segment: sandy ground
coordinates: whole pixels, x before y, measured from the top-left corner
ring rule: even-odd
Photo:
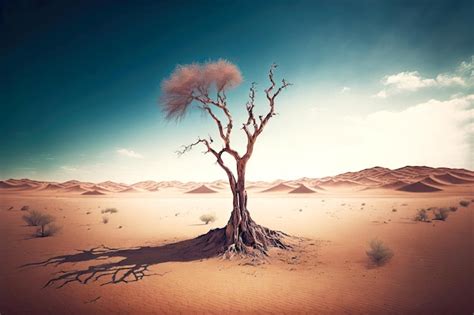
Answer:
[[[66,195],[62,196],[15,194],[0,194],[0,228],[2,232],[0,247],[0,314],[42,313],[69,314],[124,313],[280,313],[423,313],[470,314],[474,311],[473,268],[473,202],[467,207],[459,206],[459,200],[473,198],[472,189],[456,193],[335,193],[300,195],[250,193],[249,208],[255,221],[270,228],[284,231],[298,237],[290,240],[296,245],[294,251],[271,250],[269,259],[261,264],[188,255],[185,242],[166,247],[162,245],[188,240],[206,232],[211,228],[224,226],[230,214],[230,196],[224,193],[200,195],[168,194],[142,194],[95,196]],[[24,205],[54,215],[62,230],[54,237],[36,238],[32,236],[36,228],[26,226],[21,217],[25,212],[19,210]],[[366,253],[368,242],[375,238],[382,240],[396,254],[388,263],[380,267],[370,266]],[[458,206],[458,211],[450,213],[446,221],[416,222],[412,220],[417,208]],[[81,281],[87,278],[92,270],[98,271],[86,284],[71,282],[58,289],[65,281],[57,281],[43,288],[48,281],[63,274],[57,272],[76,270],[82,273]],[[120,276],[113,278],[110,272],[121,268],[119,276],[144,267],[148,268],[143,277],[134,278],[132,274],[125,278],[128,282],[120,281]],[[217,217],[216,222],[204,226],[199,220],[200,214],[213,212]],[[119,213],[108,214],[109,223],[102,223],[101,209],[116,207]],[[57,264],[21,266],[46,260],[61,255]],[[86,251],[102,245],[117,249],[100,254]]]

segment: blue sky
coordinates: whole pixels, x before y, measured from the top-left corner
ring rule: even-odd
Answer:
[[[270,5],[267,1],[183,1],[163,3],[149,1],[97,2],[29,1],[17,2],[3,1],[2,6],[0,64],[0,95],[1,117],[0,178],[24,177],[62,181],[73,178],[96,181],[108,179],[129,182],[145,179],[211,180],[225,177],[209,156],[203,156],[200,149],[178,159],[174,153],[178,147],[215,131],[213,124],[199,113],[192,113],[179,124],[165,121],[157,103],[160,93],[160,82],[170,74],[176,65],[224,58],[238,65],[244,77],[244,84],[230,93],[231,108],[241,119],[250,82],[257,81],[262,91],[266,83],[266,72],[272,61],[279,64],[278,74],[294,83],[277,104],[279,114],[264,133],[249,167],[249,177],[255,179],[294,178],[304,176],[323,176],[375,165],[398,167],[407,163],[472,168],[472,111],[473,103],[472,56],[474,52],[473,1],[276,1]],[[432,127],[440,124],[445,132],[434,139]],[[264,99],[259,97],[259,109],[266,110]],[[404,121],[412,122],[405,128]]]

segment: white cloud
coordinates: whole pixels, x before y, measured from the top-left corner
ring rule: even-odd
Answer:
[[[328,112],[323,115],[297,115],[298,119],[282,120],[275,120],[271,126],[271,130],[260,140],[248,169],[249,178],[257,179],[294,178],[306,176],[322,176],[377,166],[395,168],[407,165],[419,165],[473,168],[471,150],[474,133],[474,94],[455,98],[433,99],[422,103],[414,104],[402,110],[378,111],[364,115],[354,114],[344,116],[339,113]],[[291,144],[290,146],[282,146],[281,142]]]
[[[473,55],[470,62],[463,61],[454,73],[445,73],[439,74],[434,78],[428,78],[424,77],[417,71],[406,71],[395,74],[385,76],[380,82],[386,87],[372,96],[374,97],[381,98],[385,98],[391,95],[397,94],[401,92],[414,92],[420,89],[431,87],[444,87],[455,86],[466,87],[472,83],[474,75],[474,67],[473,63],[474,57]]]
[[[353,147],[347,149],[345,156],[350,156],[355,160],[359,159],[368,165],[376,165],[380,164],[389,166],[416,165],[453,166],[473,167],[470,157],[474,124],[473,120],[474,114],[474,94],[442,101],[433,99],[398,112],[388,111],[380,111],[370,114],[365,117],[349,117],[341,127],[345,129],[338,133],[340,137],[344,133],[348,138],[348,145]]]
[[[343,93],[347,93],[351,91],[351,88],[346,86],[345,86],[341,89],[340,93],[345,94]]]
[[[132,150],[126,149],[124,148],[120,148],[119,150],[118,148],[116,152],[120,155],[135,158],[143,158],[143,155]]]
[[[463,74],[470,77],[474,77],[474,55],[472,56],[470,61],[462,61],[457,70],[458,73]]]

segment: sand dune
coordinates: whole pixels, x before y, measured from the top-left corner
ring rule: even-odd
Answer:
[[[381,188],[390,189],[397,189],[405,186],[409,184],[409,183],[402,181],[399,180],[392,182],[381,186]]]
[[[144,191],[139,189],[138,189],[134,187],[129,187],[122,190],[118,192],[121,193],[140,193]]]
[[[300,185],[300,186],[294,189],[289,192],[291,195],[291,193],[295,194],[302,193],[315,193],[317,192],[309,188],[303,184]]]
[[[424,182],[417,182],[412,184],[411,184],[398,188],[397,190],[401,191],[410,192],[417,192],[421,193],[426,192],[432,192],[439,191],[443,190],[438,188],[422,183]]]
[[[291,191],[295,189],[296,188],[283,183],[281,183],[274,186],[264,190],[261,192],[287,192]]]
[[[63,186],[59,184],[58,184],[51,183],[47,184],[39,190],[45,191],[49,191],[54,190],[52,191],[62,190],[64,188]]]
[[[429,176],[420,181],[423,183],[430,186],[446,186],[447,184],[440,181],[436,179],[432,176]]]
[[[81,192],[85,192],[89,191],[82,186],[83,185],[78,184],[77,185],[71,186],[68,187],[64,189],[64,191],[69,192],[77,192],[77,193]]]
[[[335,180],[331,179],[327,181],[321,183],[321,187],[322,186],[326,188],[347,188],[352,187],[361,186],[361,185],[353,181],[347,180]]]
[[[210,188],[205,185],[202,185],[196,188],[186,192],[186,193],[191,194],[195,194],[212,193],[216,193],[218,192]]]
[[[450,184],[474,184],[474,181],[472,181],[460,178],[453,175],[449,173],[445,173],[447,174],[439,175],[434,175],[435,178],[443,182]]]
[[[91,191],[87,191],[81,194],[84,195],[104,195],[105,193],[95,190]]]
[[[303,185],[312,190],[331,191],[356,190],[365,191],[375,189],[397,190],[411,184],[421,183],[430,187],[407,186],[407,190],[421,188],[422,191],[433,188],[452,189],[474,186],[474,171],[462,169],[436,168],[424,166],[407,166],[393,170],[381,167],[370,168],[355,172],[348,172],[333,176],[318,178],[303,177],[296,180],[287,181],[281,180],[272,182],[258,181],[248,181],[247,190],[261,190],[261,192],[289,192]],[[50,191],[60,194],[71,194],[89,191],[99,191],[103,193],[138,192],[161,192],[170,191],[176,193],[185,193],[203,185],[213,191],[229,192],[229,187],[226,180],[218,180],[206,183],[198,182],[163,181],[159,182],[151,180],[138,182],[131,185],[109,181],[102,182],[97,184],[75,180],[70,180],[62,183],[32,180],[25,178],[21,179],[11,179],[0,181],[0,191],[15,193],[27,193],[32,194]]]

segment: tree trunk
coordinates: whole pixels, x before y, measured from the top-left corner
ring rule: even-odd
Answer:
[[[227,251],[249,254],[256,253],[261,253],[266,254],[269,247],[288,248],[281,240],[285,234],[281,232],[271,230],[265,227],[260,226],[253,221],[247,208],[247,193],[245,187],[245,165],[240,163],[237,165],[238,180],[231,189],[233,193],[233,210],[225,230],[226,239],[225,244]]]

